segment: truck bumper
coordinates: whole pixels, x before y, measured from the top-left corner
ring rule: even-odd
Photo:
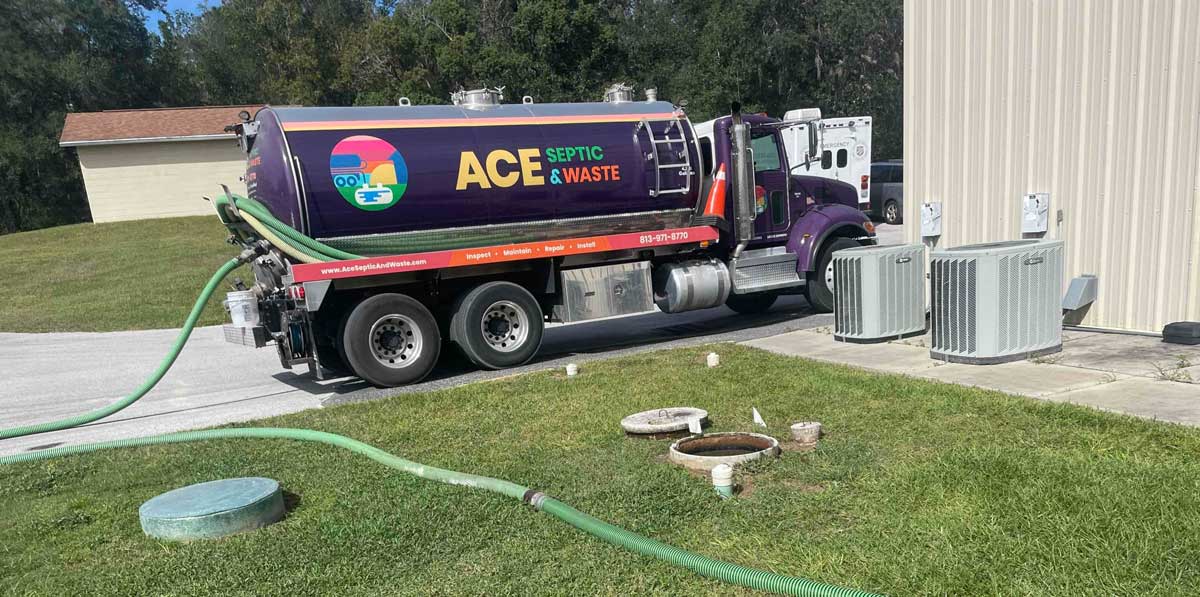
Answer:
[[[226,324],[223,327],[225,341],[230,343],[237,344],[254,348],[259,348],[267,346],[271,342],[271,337],[267,330],[264,326],[243,327]]]

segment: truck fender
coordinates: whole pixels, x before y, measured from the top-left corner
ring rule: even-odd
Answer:
[[[874,237],[873,226],[870,221],[860,210],[839,204],[823,204],[807,210],[792,226],[786,246],[789,251],[797,255],[797,272],[814,271],[818,258],[818,252],[826,239],[833,237]]]

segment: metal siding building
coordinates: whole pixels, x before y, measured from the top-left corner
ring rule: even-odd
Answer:
[[[942,235],[932,241],[935,248],[1021,237],[1021,199],[1025,193],[1050,193],[1049,237],[1066,241],[1065,278],[1094,273],[1100,278],[1098,296],[1081,325],[1156,332],[1173,320],[1200,320],[1200,0],[905,0],[904,146],[907,241],[919,243],[921,202],[942,202]]]

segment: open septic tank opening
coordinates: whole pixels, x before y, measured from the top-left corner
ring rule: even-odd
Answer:
[[[727,464],[734,465],[769,456],[777,456],[780,450],[778,441],[772,437],[760,434],[741,432],[718,433],[689,437],[676,441],[670,448],[669,458],[673,462],[692,470],[707,472],[719,464]]]

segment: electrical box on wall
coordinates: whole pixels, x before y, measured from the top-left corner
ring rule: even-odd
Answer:
[[[942,206],[941,202],[927,202],[922,205],[921,210],[921,233],[922,237],[934,237],[942,235]]]
[[[1023,196],[1022,217],[1022,233],[1045,233],[1048,229],[1049,199],[1049,193],[1030,193]]]

